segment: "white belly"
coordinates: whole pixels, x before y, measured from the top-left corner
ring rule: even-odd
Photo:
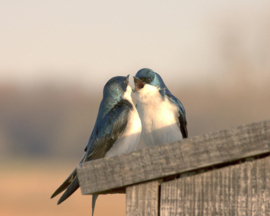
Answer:
[[[105,157],[111,157],[122,154],[134,151],[136,150],[138,143],[140,139],[142,127],[140,118],[139,117],[138,113],[135,107],[134,108],[129,114],[128,121],[126,128],[121,136],[116,141],[111,148],[106,154]]]
[[[148,147],[177,141],[183,138],[182,137],[179,127],[178,112],[177,107],[169,101],[167,97],[163,100],[158,90],[154,90],[147,94],[143,94],[143,92],[136,92],[135,94],[137,101],[137,109],[141,119],[142,125],[142,131],[140,144],[144,145]]]

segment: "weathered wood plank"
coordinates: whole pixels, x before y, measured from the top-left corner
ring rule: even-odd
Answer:
[[[270,152],[270,121],[265,121],[248,125],[244,125],[233,129],[215,132],[199,136],[173,143],[156,146],[131,153],[109,158],[100,159],[84,163],[77,168],[82,194],[88,194],[104,192],[114,189],[119,188],[138,183],[173,175],[201,168],[237,160],[243,158]]]
[[[147,183],[131,186],[126,188],[126,215],[129,216],[158,216],[159,188],[160,183],[157,181],[153,181]]]
[[[270,156],[264,158],[222,168],[199,174],[189,176],[166,182],[161,184],[160,212],[160,216],[182,216],[186,215],[191,216],[208,216],[212,215],[219,216],[231,216],[235,215],[240,216],[266,216],[270,215]]]

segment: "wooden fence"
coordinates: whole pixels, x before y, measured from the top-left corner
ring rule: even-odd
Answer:
[[[263,216],[270,215],[270,120],[238,127],[233,129],[215,132],[194,137],[177,142],[161,145],[114,157],[95,160],[82,164],[77,168],[82,194],[86,195],[93,194],[126,193],[126,215],[131,216],[140,215],[163,216],[190,215],[188,216],[230,215],[254,215]]]

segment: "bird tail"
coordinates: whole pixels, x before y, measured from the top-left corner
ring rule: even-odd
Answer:
[[[72,181],[73,182],[69,183],[69,185],[64,193],[60,198],[57,204],[59,205],[60,204],[64,201],[71,195],[79,188],[79,183],[77,173],[76,174],[76,175]]]
[[[60,186],[56,191],[52,194],[51,199],[53,198],[65,190],[66,190],[59,200],[57,204],[59,204],[63,202],[65,200],[76,191],[79,187],[79,183],[76,169],[73,170],[73,171],[68,177]],[[84,161],[85,157],[85,155],[84,155],[80,162],[81,164]]]
[[[53,198],[59,194],[67,188],[69,187],[69,186],[75,178],[77,175],[76,169],[73,170],[73,171],[68,177],[59,187],[56,191],[52,194],[51,199]]]
[[[92,197],[92,216],[94,215],[95,204],[98,197],[98,194],[93,194]]]

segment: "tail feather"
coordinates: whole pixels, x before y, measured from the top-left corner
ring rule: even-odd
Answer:
[[[64,193],[59,200],[57,204],[59,205],[61,203],[74,193],[79,187],[79,185],[78,176],[76,175],[74,179],[71,183],[67,189]]]
[[[72,182],[73,180],[77,175],[76,169],[74,169],[74,170],[68,177],[59,187],[56,191],[52,194],[51,199],[58,195],[59,194],[67,188],[68,188],[68,187]]]
[[[98,194],[93,194],[92,197],[92,216],[94,215],[95,204],[98,197]]]
[[[72,184],[74,180],[77,176],[77,174],[76,167],[73,171],[68,177],[59,187],[56,191],[52,194],[51,199],[53,198],[62,192]],[[86,156],[86,153],[82,158],[79,163],[82,163],[84,160]],[[79,183],[78,184],[79,186]]]

